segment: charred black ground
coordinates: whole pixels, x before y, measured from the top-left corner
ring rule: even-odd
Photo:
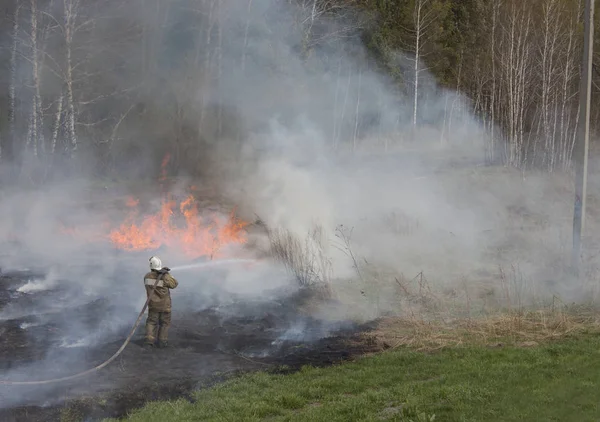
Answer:
[[[0,386],[0,421],[97,420],[106,417],[119,417],[151,400],[191,397],[190,392],[247,371],[262,370],[281,372],[295,371],[304,365],[322,366],[334,364],[364,353],[378,350],[377,345],[365,343],[358,334],[370,329],[371,325],[358,326],[349,322],[332,325],[298,313],[298,305],[311,298],[310,292],[302,291],[283,300],[260,303],[234,303],[183,314],[174,311],[169,349],[148,351],[142,347],[143,324],[133,341],[116,361],[98,373],[73,382],[56,384],[46,387],[24,387]],[[113,340],[90,347],[61,347],[65,338],[60,329],[72,320],[94,331],[102,321],[98,316],[110,314],[112,302],[106,298],[67,306],[68,300],[56,304],[61,310],[44,309],[27,315],[18,310],[34,308],[39,295],[65,297],[66,291],[60,285],[50,291],[23,293],[17,290],[31,274],[13,273],[0,275],[0,309],[13,318],[0,320],[0,367],[3,379],[16,370],[38,362],[50,363],[55,358],[62,368],[55,376],[65,376],[96,365],[107,359],[119,348],[129,329],[125,328],[114,335]],[[64,372],[64,362],[71,362],[69,373]],[[137,316],[132,315],[131,325]]]

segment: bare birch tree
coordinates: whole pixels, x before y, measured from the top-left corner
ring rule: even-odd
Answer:
[[[11,150],[15,147],[16,135],[16,101],[17,55],[19,35],[19,23],[21,4],[19,0],[16,0],[15,12],[13,17],[11,50],[10,63],[10,76],[8,98],[8,113],[9,135],[9,141]],[[0,158],[2,158],[2,152],[0,144]]]
[[[361,26],[361,22],[356,22],[350,23],[350,19],[346,19],[345,25],[336,26],[330,21],[328,30],[321,33],[314,29],[321,19],[326,17],[347,18],[347,12],[351,10],[355,2],[354,0],[341,1],[337,0],[297,0],[295,3],[298,13],[295,19],[295,26],[301,32],[302,40],[302,55],[304,59],[308,59],[313,48],[320,43],[327,40],[330,41],[344,36]]]
[[[73,38],[79,0],[63,0],[64,12],[64,30],[65,44],[66,64],[65,75],[67,115],[67,133],[69,141],[71,157],[75,157],[78,147],[75,125],[76,117],[74,104],[73,81],[73,65],[72,60]]]
[[[244,37],[241,62],[242,73],[245,77],[246,67],[246,60],[248,44],[248,38],[251,20],[251,16],[252,2],[254,0],[248,0],[247,7],[246,25],[245,26]]]
[[[43,121],[41,105],[39,69],[38,38],[38,17],[37,0],[30,0],[31,15],[30,39],[32,54],[31,60],[32,64],[33,93],[30,129],[31,133],[28,137],[28,142],[30,142],[34,157],[38,157],[38,150],[41,136],[43,129],[42,125]]]
[[[517,1],[513,1],[506,16],[506,21],[502,28],[503,34],[500,59],[505,96],[508,148],[507,155],[509,164],[516,167],[520,167],[525,164],[526,157],[524,153],[528,145],[525,144],[526,115],[530,99],[528,95],[528,85],[531,75],[532,58],[531,53],[531,12],[526,6]]]
[[[57,110],[56,108],[54,122],[50,143],[51,144],[50,149],[50,154],[55,154],[56,152],[57,141],[62,119],[63,112],[64,94],[61,92],[57,105]]]
[[[412,43],[407,49],[413,54],[409,59],[412,63],[413,106],[411,120],[413,131],[415,131],[418,124],[419,93],[421,74],[429,69],[424,64],[425,57],[428,55],[426,45],[429,42],[436,24],[445,15],[443,14],[444,8],[437,0],[414,0],[414,7],[412,11],[412,28],[406,28]]]
[[[198,132],[202,134],[204,121],[206,116],[207,108],[212,92],[210,88],[210,82],[212,78],[212,35],[215,22],[214,13],[215,0],[204,0],[204,5],[207,10],[205,13],[207,14],[205,26],[204,49],[204,62],[202,92],[202,102],[198,125]]]
[[[423,34],[426,29],[424,25],[425,18],[423,12],[423,6],[430,0],[415,0],[414,23],[415,36],[414,67],[414,81],[413,83],[414,87],[413,110],[412,121],[413,129],[416,129],[417,121],[419,77],[422,69],[420,69],[421,51],[421,43]]]
[[[352,149],[355,153],[357,146],[357,142],[359,125],[360,113],[361,90],[362,86],[362,71],[363,73],[362,67],[359,67],[358,72],[357,95],[355,113],[355,122],[353,138],[353,147]]]
[[[571,164],[572,153],[574,148],[578,122],[579,118],[579,109],[578,104],[575,100],[578,96],[579,92],[578,75],[578,50],[579,44],[577,38],[579,20],[582,13],[582,4],[580,0],[576,0],[575,8],[571,6],[569,24],[566,33],[567,40],[564,53],[564,67],[561,77],[562,87],[560,121],[559,125],[561,149],[560,157],[561,165],[563,170],[567,170]],[[573,108],[577,110],[575,114]]]
[[[557,87],[559,71],[558,44],[560,40],[564,38],[560,22],[561,17],[559,0],[543,0],[542,7],[542,15],[540,57],[541,89],[540,101],[539,105],[541,118],[538,136],[542,136],[544,148],[543,162],[551,172],[554,168],[556,153],[557,108],[558,104],[556,96],[558,92]]]
[[[221,2],[217,2],[217,7],[217,74],[217,83],[219,92],[221,87],[223,76],[223,24],[224,26],[223,17],[223,8]],[[223,124],[222,119],[222,114],[223,108],[220,102],[217,106],[217,138],[220,139],[222,132],[222,128]]]
[[[497,27],[497,23],[499,11],[502,4],[502,0],[497,0],[493,2],[492,13],[491,44],[491,56],[492,78],[492,83],[490,105],[490,137],[492,154],[495,154],[497,142],[495,134],[497,102],[496,98],[497,94],[496,77],[497,79],[496,59],[496,47]],[[493,160],[494,156],[492,155],[491,159]]]

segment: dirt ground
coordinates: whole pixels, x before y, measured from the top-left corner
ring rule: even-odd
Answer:
[[[29,421],[78,420],[92,421],[107,417],[119,417],[151,400],[189,397],[192,390],[208,386],[236,374],[254,370],[293,371],[307,364],[317,366],[330,365],[379,348],[374,344],[367,344],[359,338],[359,334],[372,327],[349,324],[334,327],[330,335],[320,339],[330,329],[324,323],[296,313],[297,304],[308,297],[296,294],[284,302],[264,304],[257,306],[233,304],[182,315],[175,312],[170,337],[170,348],[148,351],[142,347],[143,321],[132,342],[113,363],[99,372],[71,382],[39,387],[0,386],[0,420],[8,422]],[[55,312],[41,310],[39,314],[21,315],[14,311],[15,318],[0,320],[0,370],[2,379],[34,379],[66,376],[99,364],[108,358],[118,349],[128,333],[129,327],[114,335],[114,341],[89,347],[61,347],[63,340],[61,330],[67,320],[91,326],[98,323],[98,316],[110,311],[109,300],[95,300],[89,303]],[[17,286],[22,286],[27,273],[0,274],[0,309],[35,309],[36,295],[65,295],[61,288],[42,292],[19,293]],[[18,370],[37,364],[43,364],[43,370],[35,367],[26,375]],[[50,368],[55,358],[56,369]]]

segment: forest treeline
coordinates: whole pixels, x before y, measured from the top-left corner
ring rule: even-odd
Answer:
[[[419,127],[434,126],[443,134],[452,131],[453,122],[471,114],[484,129],[488,158],[521,168],[533,166],[551,171],[569,169],[578,120],[578,98],[583,31],[583,0],[130,0],[5,0],[0,32],[2,69],[0,81],[0,163],[10,163],[13,176],[24,169],[34,172],[26,177],[42,180],[70,168],[100,176],[147,177],[149,165],[155,165],[157,174],[161,160],[170,153],[169,168],[201,176],[213,171],[216,161],[232,160],[248,133],[277,113],[284,120],[301,112],[314,113],[331,148],[380,143],[398,131],[403,141],[420,142]],[[592,131],[597,130],[600,113],[598,96],[592,95]],[[594,68],[593,95],[597,90],[600,73]],[[388,84],[373,83],[375,73]],[[469,102],[447,92],[460,92]]]

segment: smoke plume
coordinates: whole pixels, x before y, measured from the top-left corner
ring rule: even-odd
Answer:
[[[337,2],[288,2],[269,0],[207,2],[205,10],[198,10],[197,2],[175,0],[157,2],[158,12],[137,2],[80,2],[80,15],[97,23],[82,29],[86,42],[73,53],[92,70],[75,85],[82,96],[78,142],[89,147],[77,151],[78,166],[57,164],[46,183],[33,187],[5,190],[0,207],[0,237],[5,243],[0,259],[3,273],[26,269],[42,275],[10,282],[11,300],[1,306],[0,321],[18,320],[33,343],[40,337],[33,327],[55,320],[64,334],[62,342],[50,346],[40,362],[2,373],[2,377],[48,376],[88,365],[83,350],[61,358],[61,351],[117,343],[134,321],[145,300],[142,281],[150,255],[159,255],[181,284],[173,293],[174,311],[180,315],[231,302],[262,303],[298,290],[298,272],[288,271],[284,263],[270,258],[274,240],[303,266],[299,271],[309,283],[314,280],[330,282],[338,302],[308,309],[312,316],[329,322],[331,330],[350,318],[358,321],[406,311],[398,297],[398,285],[420,273],[432,284],[452,294],[490,282],[494,290],[499,269],[521,260],[513,272],[525,299],[544,286],[522,280],[542,280],[551,272],[544,262],[557,262],[565,242],[566,223],[550,227],[548,221],[556,221],[570,212],[564,203],[551,212],[540,200],[549,182],[538,176],[524,179],[507,169],[493,169],[482,175],[488,138],[463,96],[438,85],[428,71],[420,70],[416,122],[408,53],[398,51],[393,58],[403,71],[403,81],[394,80],[366,47],[362,35],[374,22],[354,9],[342,13]],[[248,223],[247,242],[225,242],[218,251],[222,259],[257,259],[256,264],[194,269],[185,265],[210,260],[209,252],[191,256],[162,230],[152,234],[163,241],[157,248],[120,249],[108,235],[129,220],[128,197],[137,199],[138,220],[159,214],[166,197],[176,198],[176,213],[194,184],[200,207],[195,219],[207,227],[217,218],[223,228],[233,206],[238,217],[251,224],[260,219],[272,237]],[[46,97],[60,90],[61,82],[53,72],[45,71]],[[20,177],[23,184],[46,167],[22,159],[20,165],[32,170]],[[101,162],[125,178],[119,184],[95,169]],[[306,326],[301,318],[281,339],[297,338]],[[143,46],[126,36],[128,28],[143,28]],[[518,231],[518,223],[529,216],[537,234]],[[63,44],[52,32],[45,47],[49,52]],[[70,134],[61,128],[58,145],[72,145]],[[100,86],[113,103],[91,93],[91,86]],[[19,396],[6,396],[3,406],[20,402]],[[11,173],[17,164],[2,164],[2,174]],[[162,177],[179,177],[176,184],[161,183]],[[18,90],[24,103],[31,101],[25,88]],[[49,13],[64,13],[55,3]],[[27,142],[24,126],[18,142]],[[163,49],[148,47],[159,40]],[[84,47],[98,55],[84,55]],[[113,110],[119,118],[105,117]]]

